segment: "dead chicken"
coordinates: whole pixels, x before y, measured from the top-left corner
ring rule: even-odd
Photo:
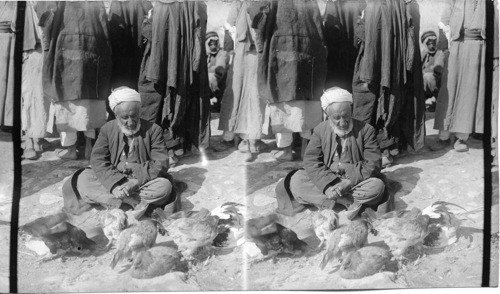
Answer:
[[[318,244],[318,249],[322,249],[326,241],[327,241],[334,229],[338,227],[338,216],[333,210],[329,209],[319,210],[313,214],[312,221],[314,231],[320,242],[319,246]]]
[[[131,268],[130,274],[133,278],[140,279],[148,279],[164,275],[164,274],[175,271],[179,271],[186,272],[188,269],[186,264],[181,261],[181,255],[179,252],[172,248],[164,246],[155,246],[146,251],[142,251],[137,254]]]
[[[248,220],[247,225],[246,238],[257,246],[265,258],[274,257],[283,254],[299,255],[303,253],[307,247],[307,243],[299,239],[296,233],[292,230],[285,227],[277,222],[278,218],[275,214],[265,216]]]
[[[345,279],[358,279],[373,275],[384,270],[391,259],[391,253],[387,249],[374,246],[366,246],[354,251],[349,252],[344,259],[339,270],[339,275]]]
[[[368,219],[379,233],[384,242],[389,246],[390,250],[394,257],[400,264],[405,259],[405,255],[410,247],[418,247],[422,245],[424,240],[428,233],[428,228],[430,219],[428,215],[423,215],[420,209],[414,208],[410,211],[399,211],[392,212],[379,216],[376,212],[369,208],[367,208],[362,215]]]
[[[20,230],[30,235],[43,241],[50,251],[50,255],[42,257],[39,261],[41,262],[51,260],[66,254],[70,253],[87,254],[96,248],[96,244],[93,240],[89,239],[84,231],[77,227],[66,221],[69,217],[64,213],[60,213],[40,218],[39,218],[21,227]]]
[[[117,264],[117,263],[123,259],[134,260],[136,256],[139,252],[148,250],[150,248],[155,244],[158,232],[161,234],[165,234],[163,226],[156,221],[151,219],[150,219],[140,221],[136,224],[122,231],[119,236],[116,243],[117,248],[110,265],[113,269]]]
[[[422,210],[422,214],[430,216],[430,221],[428,229],[429,233],[424,240],[424,245],[431,247],[442,247],[453,244],[457,241],[459,236],[457,232],[461,224],[464,219],[460,216],[464,216],[470,212],[458,205],[452,203],[441,201],[437,201]],[[454,206],[459,208],[465,212],[453,213],[448,206]]]
[[[179,250],[186,259],[193,259],[193,254],[199,249],[205,249],[210,248],[213,241],[219,232],[218,227],[219,218],[216,216],[212,216],[208,210],[203,208],[199,211],[195,211],[187,212],[183,211],[172,214],[166,219],[162,219],[159,214],[153,214],[164,226],[168,235],[172,237]]]
[[[368,221],[362,219],[349,222],[340,226],[331,233],[328,241],[328,245],[326,251],[320,264],[320,268],[324,269],[329,262],[335,259],[342,262],[344,256],[348,253],[362,247],[366,244],[369,231],[375,236],[376,232]]]
[[[211,211],[211,215],[219,217],[218,225],[218,229],[219,233],[213,241],[212,245],[216,247],[234,247],[231,245],[238,246],[244,243],[244,214],[245,206],[241,204],[233,202],[227,202],[216,208]]]
[[[104,233],[108,240],[106,247],[108,249],[112,246],[113,242],[117,240],[120,234],[127,226],[127,220],[128,218],[124,211],[120,209],[114,209],[107,211],[102,215],[101,220],[102,228]]]

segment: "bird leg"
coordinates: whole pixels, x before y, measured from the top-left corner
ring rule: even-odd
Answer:
[[[62,256],[66,253],[64,250],[58,250],[55,254],[49,253],[43,256],[39,259],[37,261],[38,264],[44,263],[49,261],[54,260]]]

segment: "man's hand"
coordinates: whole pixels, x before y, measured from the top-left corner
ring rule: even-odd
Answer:
[[[334,199],[342,197],[342,193],[343,194],[348,191],[351,187],[352,182],[348,179],[343,179],[343,180],[335,185],[331,187],[330,187],[325,191],[325,195],[326,195],[328,199]]]
[[[124,184],[127,192],[127,196],[130,196],[130,192],[131,192],[138,189],[139,187],[139,181],[136,179],[128,179],[126,183]]]
[[[113,196],[118,199],[121,199],[127,197],[126,190],[125,192],[124,185],[118,185],[120,186],[116,186],[112,191]]]
[[[328,199],[332,199],[334,200],[340,197],[341,197],[341,192],[335,187],[337,186],[331,186],[325,191],[325,195],[326,195]]]

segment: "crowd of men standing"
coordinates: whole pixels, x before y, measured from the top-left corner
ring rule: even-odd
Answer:
[[[222,140],[212,147],[219,151],[236,146],[243,152],[258,153],[269,148],[261,139],[274,135],[277,148],[270,153],[278,160],[293,160],[294,132],[305,142],[311,138],[312,130],[325,119],[319,98],[327,88],[339,87],[353,94],[353,118],[374,126],[382,154],[382,165],[387,167],[402,150],[418,150],[424,147],[426,99],[430,99],[430,111],[435,106],[435,129],[439,130],[439,139],[430,146],[433,151],[451,146],[457,151],[468,151],[467,141],[470,135],[484,133],[485,99],[492,100],[492,142],[497,139],[498,75],[498,31],[495,31],[494,61],[486,58],[486,30],[497,29],[497,14],[494,28],[486,25],[486,11],[497,1],[465,0],[450,0],[439,21],[439,31],[420,32],[420,13],[418,1],[382,0],[233,1],[223,32],[207,32],[207,4],[203,1],[112,1],[107,9],[103,1],[64,1],[28,2],[25,16],[22,94],[22,127],[25,137],[24,158],[37,159],[37,152],[51,145],[43,138],[57,130],[63,147],[55,154],[64,159],[77,159],[77,132],[83,132],[85,139],[85,156],[89,157],[93,142],[100,127],[113,118],[107,99],[114,89],[126,86],[139,92],[141,100],[140,118],[161,126],[171,164],[193,148],[209,149],[210,112],[220,112],[219,129],[223,131]],[[12,127],[13,52],[15,36],[16,2],[0,2],[0,77],[0,125]],[[486,62],[494,62],[494,97],[485,97]],[[426,48],[421,53],[420,42]]]

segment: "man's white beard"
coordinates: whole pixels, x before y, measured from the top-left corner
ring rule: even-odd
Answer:
[[[352,119],[349,123],[349,126],[347,130],[342,130],[337,127],[337,125],[336,127],[332,121],[330,121],[330,125],[335,134],[341,138],[343,138],[345,137],[352,131],[353,127],[353,123]]]
[[[121,120],[117,119],[117,122],[121,132],[127,136],[132,136],[136,134],[139,130],[141,126],[140,120],[137,124],[135,128],[136,129],[131,130],[127,129],[120,121]]]

